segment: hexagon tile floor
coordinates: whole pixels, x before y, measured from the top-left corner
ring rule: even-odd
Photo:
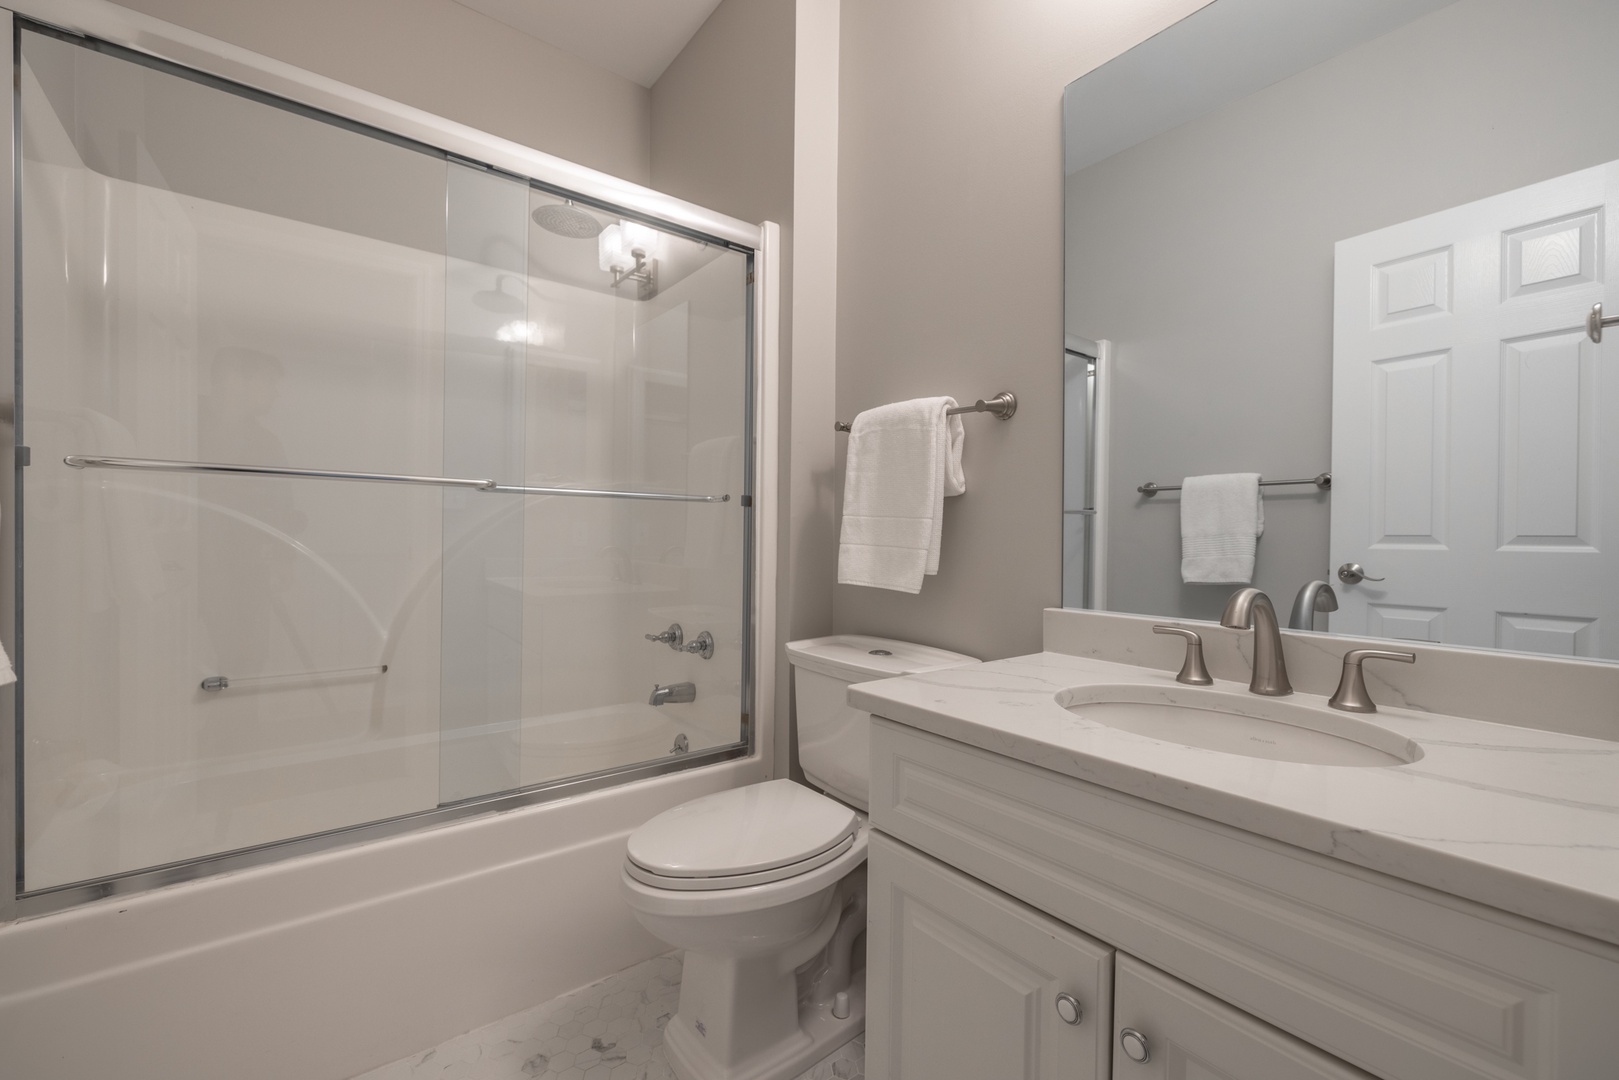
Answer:
[[[663,1054],[663,1026],[677,1008],[681,969],[679,954],[660,956],[554,1000],[454,1038],[434,1048],[360,1075],[353,1080],[675,1080]],[[863,1080],[864,1040],[863,1035],[800,1075],[796,1080]]]

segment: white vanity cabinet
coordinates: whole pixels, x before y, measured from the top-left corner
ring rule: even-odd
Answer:
[[[1120,954],[1117,958],[1114,1005],[1112,1080],[1371,1080],[1363,1073],[1132,957]]]
[[[1615,1080],[1619,1066],[1619,948],[897,723],[874,718],[867,1075],[874,1080],[951,1080],[995,1076],[1155,1080],[1159,1077],[1315,1080]],[[1082,1002],[1086,1015],[1071,1027],[1056,1017],[1054,996],[1066,990]],[[1124,1027],[1144,1034],[1150,1060],[1132,1063],[1118,1040]]]
[[[947,1080],[956,1076],[1005,1080],[1099,1080],[1107,1076],[1114,950],[880,834],[872,834],[869,858],[866,1075],[901,1080]]]

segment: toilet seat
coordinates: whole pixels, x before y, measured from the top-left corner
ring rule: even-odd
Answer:
[[[712,794],[662,813],[636,830],[629,838],[625,874],[653,887],[682,891],[703,891],[732,889],[794,878],[837,860],[852,849],[862,820],[854,810],[790,780],[780,779]]]
[[[836,860],[849,851],[855,845],[855,838],[852,834],[833,847],[808,859],[763,871],[743,874],[702,877],[678,877],[657,875],[629,860],[625,864],[625,872],[636,880],[655,887],[680,891],[713,891],[738,888],[778,881],[799,876]]]

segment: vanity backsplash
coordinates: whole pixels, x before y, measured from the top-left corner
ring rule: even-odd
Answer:
[[[1344,653],[1356,648],[1397,649],[1416,653],[1416,663],[1367,666],[1364,677],[1373,697],[1378,703],[1619,742],[1619,664],[1473,649],[1401,640],[1359,638],[1282,630],[1286,667],[1296,692],[1329,696],[1338,684]],[[1171,671],[1179,670],[1186,650],[1182,639],[1150,633],[1153,625],[1174,625],[1200,634],[1207,664],[1214,679],[1245,683],[1249,680],[1254,639],[1252,631],[1227,629],[1218,623],[1076,609],[1047,609],[1044,613],[1044,650],[1050,652]]]

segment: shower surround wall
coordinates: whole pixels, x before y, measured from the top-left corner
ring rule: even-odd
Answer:
[[[116,752],[138,739],[224,762],[253,749],[261,767],[185,776],[180,799],[130,797],[86,754],[75,771],[63,749],[93,737],[81,729],[30,749],[50,771],[30,819],[59,829],[30,871],[62,881],[179,852],[213,850],[437,802],[445,779],[471,787],[598,768],[603,731],[645,741],[648,718],[703,742],[734,739],[741,692],[741,577],[720,567],[742,556],[741,530],[714,529],[686,506],[512,496],[516,559],[487,558],[478,621],[492,686],[511,689],[499,665],[535,672],[471,740],[505,744],[459,768],[435,724],[454,665],[428,660],[468,624],[419,584],[452,534],[451,503],[434,490],[398,489],[374,499],[366,486],[98,472],[72,497],[29,507],[58,515],[72,542],[31,548],[71,584],[62,611],[29,628],[67,642],[70,611],[98,613],[97,632],[127,643],[111,669],[63,668],[32,679],[29,692],[78,699],[72,713],[124,710]],[[626,833],[667,806],[767,775],[772,727],[767,705],[752,757],[0,927],[0,1073],[40,1077],[345,1077],[629,965],[660,950],[616,903],[616,881]],[[65,313],[103,301],[229,306],[270,287],[282,306],[249,356],[197,323],[189,340],[161,320],[120,324],[145,367],[124,398],[167,443],[139,443],[140,456],[251,461],[277,438],[298,464],[446,474],[445,439],[396,438],[401,416],[443,415],[460,326],[485,291],[520,291],[507,262],[484,253],[456,261],[453,238],[377,235],[194,196],[161,195],[105,174],[94,191],[59,174],[24,186],[41,218],[96,229],[99,206],[139,203],[141,226],[113,248],[152,262],[107,262],[107,289],[91,288],[101,267],[68,266],[65,287],[33,291]],[[741,448],[711,447],[742,400],[698,361],[713,338],[745,327],[740,281],[717,261],[691,269],[634,312],[546,337],[547,306],[589,303],[537,271],[544,259],[530,228],[522,292],[541,341],[515,344],[531,423],[519,450],[527,482],[630,487],[715,482],[738,503]],[[196,682],[243,659],[209,651],[276,636],[239,613],[272,590],[311,648],[340,668],[386,658],[390,691],[379,699],[365,681],[279,690],[275,718],[254,696],[202,693]],[[376,408],[355,415],[299,379],[298,321],[389,326],[387,356],[361,333],[333,373]],[[287,534],[312,530],[311,552],[381,552],[368,569],[295,556],[269,580],[253,580],[254,544],[286,547],[230,513],[236,499],[257,499],[251,515]],[[65,408],[31,431],[37,464],[74,452],[119,453],[118,435]],[[754,332],[767,377],[753,404],[769,439],[772,235],[763,229]],[[633,401],[645,437],[627,444],[567,437],[605,398]],[[720,646],[711,662],[641,640],[670,621],[712,632]],[[651,683],[688,680],[715,689],[691,705],[644,706]],[[96,4],[72,4],[153,33],[148,42],[202,48],[184,34]],[[86,374],[67,363],[31,386],[41,407]],[[29,168],[67,168],[72,139],[59,137]],[[188,664],[157,647],[168,632],[194,635]],[[48,335],[41,347],[93,357],[96,343]],[[274,751],[291,743],[317,745],[316,767]],[[761,535],[754,555],[767,582],[772,537]],[[365,760],[361,782],[322,785]],[[623,543],[578,542],[604,526]],[[194,584],[172,596],[177,565]],[[658,199],[602,177],[616,191]],[[375,191],[379,208],[403,192]],[[484,138],[446,125],[463,143]],[[150,544],[114,543],[145,532]]]

